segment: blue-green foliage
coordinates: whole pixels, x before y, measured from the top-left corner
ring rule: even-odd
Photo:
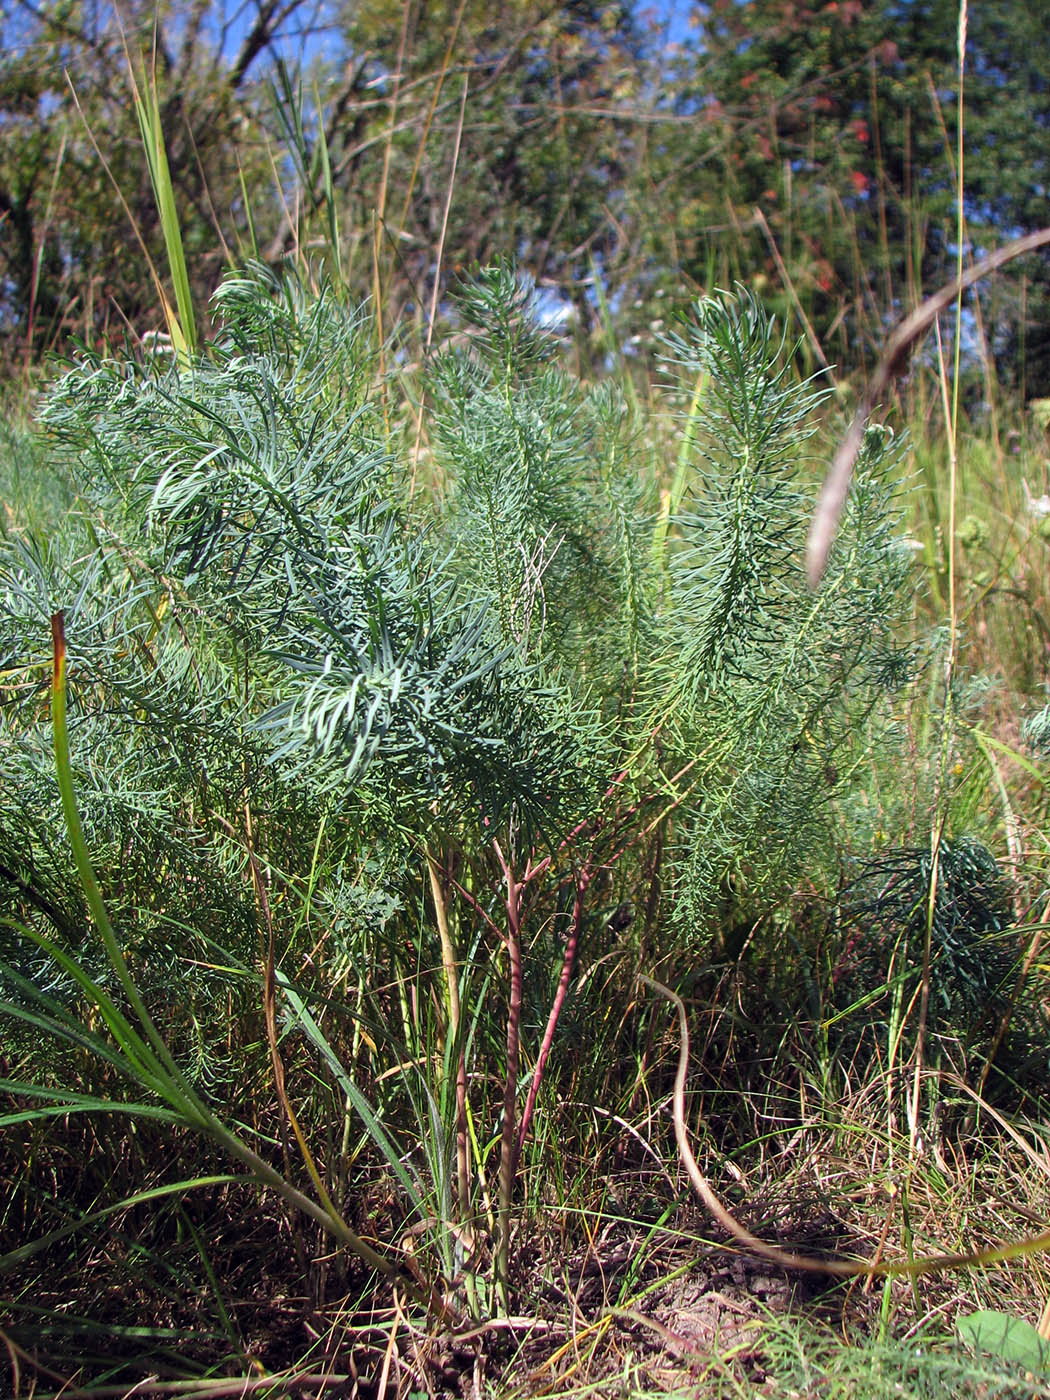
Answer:
[[[774,326],[750,296],[743,293],[700,302],[696,323],[667,341],[673,362],[708,377],[696,440],[697,470],[668,549],[669,590],[653,672],[666,741],[686,763],[694,759],[695,801],[687,807],[676,917],[687,932],[703,931],[737,913],[737,904],[756,912],[824,853],[828,802],[848,776],[857,741],[867,742],[867,715],[874,698],[909,672],[897,633],[909,562],[898,543],[899,523],[890,482],[900,453],[887,430],[870,427],[825,582],[815,594],[804,583],[803,557],[814,493],[799,480],[805,446],[815,431],[823,391],[791,380]]]
[[[434,406],[434,453],[447,479],[444,512],[457,572],[487,605],[495,635],[526,662],[565,663],[594,686],[599,702],[625,656],[634,656],[647,614],[647,482],[631,459],[634,433],[625,401],[611,384],[586,390],[553,360],[554,342],[537,328],[530,314],[530,289],[505,264],[482,273],[461,295],[460,311],[479,331],[466,348],[438,356],[430,379]]]
[[[840,920],[844,945],[833,978],[840,1007],[867,997],[863,1018],[865,1025],[889,1015],[885,998],[871,1005],[872,994],[886,988],[888,971],[893,968],[899,984],[909,991],[920,978],[929,937],[929,1024],[938,1029],[967,1030],[1001,1013],[1016,977],[1015,952],[1008,934],[1013,923],[1006,882],[990,850],[973,838],[959,837],[940,844],[935,874],[930,848],[893,848],[861,862],[858,872],[841,897]]]
[[[657,476],[637,425],[614,386],[583,387],[564,370],[531,315],[527,289],[507,266],[484,272],[459,301],[466,346],[439,354],[427,378],[428,487],[412,500],[392,380],[380,383],[369,318],[333,296],[251,266],[217,292],[218,336],[190,366],[85,356],[54,386],[43,415],[49,445],[75,482],[80,507],[47,545],[9,539],[0,544],[0,898],[23,917],[43,921],[95,966],[59,823],[46,717],[50,612],[65,609],[78,798],[111,911],[149,988],[179,986],[179,1014],[196,1026],[207,1020],[216,942],[251,955],[258,917],[246,872],[246,833],[294,907],[322,911],[339,950],[363,969],[408,905],[429,830],[472,858],[498,836],[510,849],[553,848],[613,791],[647,823],[672,801],[679,855],[670,886],[675,915],[689,930],[713,924],[727,893],[773,901],[821,846],[827,800],[845,776],[874,697],[901,669],[893,633],[905,580],[887,474],[893,445],[872,431],[824,588],[808,592],[800,565],[810,500],[796,473],[819,394],[789,379],[774,330],[746,296],[707,300],[670,349],[692,380],[703,367],[709,384],[688,505],[654,555]]]
[[[216,298],[224,329],[210,353],[186,377],[104,363],[74,372],[52,399],[47,422],[94,467],[107,522],[119,500],[125,513],[117,528],[147,552],[154,583],[162,579],[206,619],[209,644],[221,652],[231,684],[227,700],[253,744],[263,743],[268,763],[300,770],[311,790],[347,792],[381,752],[386,794],[410,802],[454,801],[468,792],[479,815],[490,816],[512,802],[528,810],[572,769],[572,759],[521,674],[512,674],[511,649],[491,637],[483,599],[465,596],[445,564],[443,547],[433,534],[410,525],[402,508],[403,482],[387,448],[373,382],[367,322],[339,306],[327,290],[315,299],[259,270],[225,284]]]

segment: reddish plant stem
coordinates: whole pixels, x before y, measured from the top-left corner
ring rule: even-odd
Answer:
[[[505,934],[475,896],[449,874],[450,883],[464,901],[505,944],[508,952],[508,1004],[503,1119],[501,1137],[498,1239],[494,1273],[505,1307],[509,1307],[509,1236],[514,1184],[521,1154],[531,1121],[576,963],[582,927],[585,895],[593,878],[596,856],[593,845],[577,877],[572,922],[564,951],[561,972],[520,1123],[516,1123],[516,1099],[520,1068],[520,1024],[522,992],[521,926],[523,894],[527,886],[549,872],[555,860],[585,832],[595,841],[604,825],[601,815],[580,820],[561,840],[555,850],[533,864],[529,858],[519,881],[496,839],[491,842],[506,885],[507,926]],[[628,768],[613,777],[598,806],[603,805],[628,778]],[[644,799],[618,815],[613,831],[642,810]],[[613,864],[637,840],[638,832],[628,838],[605,864]],[[695,764],[695,759],[670,780],[676,782]]]
[[[531,1121],[537,1096],[542,1082],[559,1019],[566,1000],[577,953],[582,922],[584,897],[592,879],[594,854],[588,856],[577,878],[572,923],[565,947],[559,981],[546,1026],[519,1128],[514,1163],[515,1173]]]
[[[560,854],[583,832],[590,827],[595,834],[601,825],[602,818],[593,819],[588,817],[583,819],[569,831],[559,844],[555,851],[541,859],[535,866],[528,861],[522,883],[526,884],[547,871],[556,856]],[[616,775],[603,795],[599,807],[605,802],[628,777],[628,770],[625,769]]]
[[[559,843],[555,851],[541,859],[535,866],[528,862],[522,881],[523,886],[548,870],[557,856],[561,854],[586,830],[595,838],[603,825],[603,818],[599,816],[595,818],[585,818],[576,824]],[[606,864],[613,864],[629,846],[646,835],[684,800],[685,794],[681,794],[670,801],[654,821],[644,828],[637,828],[629,839]],[[615,823],[617,830],[628,820],[641,813],[644,807],[657,800],[658,794],[654,793],[618,812]],[[624,769],[615,776],[604,793],[598,805],[599,809],[629,777],[629,770]],[[700,761],[698,757],[691,760],[667,780],[667,786],[672,788]]]
[[[450,874],[449,878],[451,886],[464,901],[495,934],[502,940],[504,936],[503,932],[474,895]]]

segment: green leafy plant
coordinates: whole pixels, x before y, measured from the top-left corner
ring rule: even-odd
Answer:
[[[715,296],[668,344],[694,398],[677,468],[683,511],[661,513],[658,473],[646,465],[641,426],[615,389],[579,385],[557,362],[513,268],[493,267],[463,289],[457,312],[472,334],[429,366],[426,478],[413,489],[367,316],[255,265],[224,281],[214,301],[222,327],[205,353],[175,365],[85,355],[54,388],[43,415],[51,446],[71,472],[82,504],[63,535],[43,544],[4,541],[2,636],[5,690],[0,875],[10,911],[0,971],[8,1023],[53,1037],[136,1087],[135,1103],[100,1084],[89,1105],[188,1125],[420,1305],[455,1316],[451,1279],[465,1272],[467,1313],[512,1308],[524,1162],[540,1165],[558,1107],[566,1028],[594,1027],[594,1056],[617,1031],[602,1018],[609,989],[672,951],[665,920],[693,947],[747,911],[770,911],[828,845],[829,802],[867,741],[873,703],[903,672],[893,621],[907,588],[889,479],[896,444],[871,432],[823,592],[810,593],[802,569],[807,510],[797,473],[817,396],[785,371],[783,339],[746,294]],[[350,1222],[360,1156],[384,1169],[412,1226],[413,1269]],[[6,1087],[45,1115],[74,1100],[72,1061],[22,1039],[23,1073]],[[240,1066],[217,1050],[233,1011],[263,1023],[244,1076],[273,1087],[236,1110],[253,1132],[229,1127]],[[58,765],[44,743],[49,693]],[[150,1004],[167,990],[173,1008],[162,1021]],[[281,1143],[282,1169],[268,1162],[267,1143]],[[495,1240],[485,1279],[486,1228]]]
[[[996,1310],[982,1310],[958,1319],[956,1329],[961,1340],[974,1350],[987,1353],[1035,1375],[1044,1375],[1050,1372],[1050,1344],[1031,1323],[1022,1318],[1015,1317]]]
[[[769,910],[760,893],[780,889],[822,849],[829,805],[849,777],[854,734],[864,734],[873,696],[893,690],[910,672],[912,661],[893,625],[909,570],[898,544],[898,518],[887,486],[902,449],[887,430],[872,427],[865,438],[861,471],[848,502],[846,529],[823,589],[810,594],[797,567],[811,509],[800,479],[801,450],[816,430],[815,412],[827,394],[811,384],[796,385],[784,361],[785,341],[752,298],[741,293],[733,302],[713,298],[700,305],[700,334],[673,337],[667,344],[674,363],[707,377],[708,388],[691,421],[703,470],[696,473],[667,554],[669,602],[663,617],[663,646],[655,658],[660,728],[682,756],[703,755],[690,777],[695,786],[675,918],[689,930],[744,928]]]
[[[971,838],[962,837],[942,843],[932,918],[934,999],[944,1012],[977,1013],[994,1001],[1012,964],[1012,955],[995,952],[995,937],[1007,928],[1011,919],[1006,883],[989,849]],[[844,917],[847,927],[857,930],[865,942],[877,944],[882,956],[903,936],[921,947],[927,925],[931,880],[931,860],[929,850],[888,851],[870,859],[844,896]]]

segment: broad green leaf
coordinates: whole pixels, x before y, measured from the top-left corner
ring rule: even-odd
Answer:
[[[1026,1320],[992,1310],[981,1310],[957,1321],[956,1329],[961,1339],[976,1349],[1001,1357],[1005,1361],[1037,1374],[1046,1372],[1050,1366],[1050,1343],[1044,1340],[1033,1325]]]

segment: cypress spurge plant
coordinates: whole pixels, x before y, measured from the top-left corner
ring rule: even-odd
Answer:
[[[117,1044],[115,1053],[101,1037],[77,1037],[125,1077],[170,1105],[172,1123],[181,1123],[214,1139],[258,1184],[275,1190],[291,1205],[316,1219],[323,1228],[388,1280],[399,1283],[416,1301],[428,1304],[431,1300],[414,1278],[404,1276],[346,1224],[323,1186],[291,1111],[287,1108],[320,1201],[314,1201],[289,1183],[213,1113],[179,1067],[153,1021],[133,979],[109,917],[94,873],[77,809],[69,747],[66,700],[66,646],[63,614],[59,611],[51,619],[53,644],[52,720],[55,748],[55,766],[63,814],[77,873],[106,956],[127,1001],[129,1016],[65,954],[28,927],[24,932],[72,976]],[[30,1024],[67,1038],[71,1030],[65,1017],[51,1018],[22,1006],[12,1005],[4,1008]],[[32,987],[23,985],[31,1002],[40,1000]],[[81,1106],[75,1097],[64,1106],[74,1109]],[[439,1314],[445,1311],[441,1299],[434,1299]]]
[[[205,354],[174,364],[85,357],[55,387],[43,416],[54,449],[69,464],[83,503],[64,540],[3,544],[4,745],[0,747],[0,877],[11,914],[3,954],[6,1026],[42,1028],[92,1053],[140,1089],[139,1105],[96,1094],[90,1108],[162,1114],[193,1127],[411,1297],[450,1316],[440,1283],[470,1262],[467,1311],[512,1306],[519,1167],[537,1116],[553,1111],[545,1080],[558,1076],[564,1017],[588,1015],[585,971],[644,901],[648,960],[663,959],[715,927],[729,903],[770,909],[826,844],[822,819],[859,746],[875,696],[900,677],[892,625],[906,584],[886,470],[893,444],[872,434],[824,590],[810,593],[800,567],[808,512],[796,471],[816,398],[787,376],[780,337],[746,296],[712,298],[668,348],[692,405],[674,493],[684,510],[668,520],[637,422],[614,386],[584,387],[563,370],[512,268],[488,269],[461,293],[458,313],[476,332],[428,366],[430,486],[409,493],[408,458],[384,424],[370,323],[336,299],[253,267],[225,282],[215,298],[222,329]],[[215,1045],[225,1028],[205,988],[224,966],[242,1016],[260,998],[282,1119],[253,1144],[226,1125]],[[422,1283],[346,1223],[354,1192],[352,1120],[416,1217]],[[21,1040],[27,1071],[13,1091],[41,1106],[73,1102],[68,1061]],[[50,618],[58,614],[51,722],[70,742],[55,761],[44,743]],[[486,1217],[496,1233],[491,1279],[469,1241]],[[178,1007],[161,1029],[149,1001],[178,981]],[[304,1051],[326,1087],[302,1104]],[[265,1155],[274,1126],[290,1147],[281,1172]]]
[[[768,910],[789,881],[826,852],[828,805],[848,784],[874,700],[904,682],[911,665],[896,624],[909,568],[888,483],[901,451],[887,429],[869,430],[840,543],[821,590],[810,593],[799,576],[800,537],[808,528],[812,501],[799,472],[826,392],[793,379],[776,326],[747,295],[733,299],[711,299],[698,306],[698,325],[666,343],[670,364],[707,379],[707,390],[686,425],[696,434],[697,466],[665,552],[666,596],[650,670],[655,703],[649,714],[666,753],[689,765],[690,797],[678,822],[689,846],[676,871],[679,886],[673,914],[686,935],[736,928]]]

